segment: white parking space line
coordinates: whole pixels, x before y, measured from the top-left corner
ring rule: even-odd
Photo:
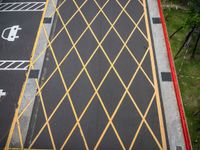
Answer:
[[[47,2],[15,2],[11,3],[1,3],[0,6],[0,12],[11,12],[15,11],[19,12],[24,11],[22,12],[26,11],[24,12],[29,11],[43,11],[44,9],[45,3]]]
[[[27,70],[29,65],[29,61],[27,60],[0,60],[0,71],[22,71]]]

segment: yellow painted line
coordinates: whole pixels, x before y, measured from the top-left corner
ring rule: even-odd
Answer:
[[[125,149],[125,147],[118,133],[118,132],[115,127],[114,124],[113,124],[108,112],[107,111],[106,107],[105,107],[103,102],[99,94],[96,89],[96,88],[93,83],[89,74],[85,68],[85,70],[87,75],[89,79],[92,84],[95,91],[97,95],[104,110],[104,111],[106,114],[113,129],[117,137],[117,138],[119,141],[123,149]],[[105,52],[105,51],[102,46],[99,42],[95,34],[91,28],[90,26],[89,28],[90,30],[98,43],[99,46],[100,44],[101,49],[104,53],[108,60],[111,62],[109,58]],[[88,25],[86,18],[84,16],[80,10],[79,10],[87,25]],[[119,17],[120,17],[122,13],[122,10],[121,12],[117,18],[116,19],[117,21]],[[113,68],[114,69],[116,69],[112,66],[112,62],[111,65]],[[96,144],[95,148],[95,150],[97,146]],[[126,7],[128,4],[127,2],[127,4]],[[111,26],[112,28],[112,25]]]
[[[41,101],[43,111],[45,118],[45,119],[47,123],[47,127],[50,137],[51,143],[53,147],[54,150],[56,150],[56,147],[52,134],[49,122],[48,121],[47,122],[48,118],[45,107],[44,101],[42,96],[42,92],[39,86],[38,79],[35,79],[38,91],[39,91],[40,103]],[[28,147],[30,148],[33,146],[31,145]]]
[[[104,37],[100,43],[102,43],[102,42],[106,37],[110,31],[111,29],[111,27]],[[91,103],[92,100],[95,95],[95,92],[94,94],[90,100],[90,101],[86,107],[88,108],[90,103]],[[101,85],[103,82],[104,79],[105,81],[105,79],[108,74],[109,70],[106,75],[105,75],[103,80],[102,79]],[[83,114],[83,112],[81,116],[82,118]],[[100,87],[99,85],[98,90]],[[83,110],[86,111],[86,110],[87,109]],[[110,69],[111,69],[110,67],[109,71]],[[65,142],[66,144],[66,141]]]
[[[81,62],[88,77],[97,95],[99,99],[101,104],[102,104],[102,108],[103,107],[106,114],[109,120],[110,121],[114,131],[123,149],[125,149],[125,147],[116,129],[115,128],[114,124],[113,124],[108,112],[105,106],[104,105],[104,104],[98,92],[97,91],[95,86],[87,70],[85,65],[82,60],[78,51],[75,46],[74,47]],[[102,49],[102,47],[99,42],[98,39],[88,23],[85,17],[82,12],[78,7],[78,6],[74,0],[73,1],[78,9],[79,9],[79,11],[84,20],[92,33],[96,40],[100,46]],[[68,35],[70,36],[69,33]]]
[[[63,101],[68,93],[66,92],[62,99],[59,101],[59,103],[53,111],[51,115],[48,117],[45,123],[35,137],[30,145],[32,146],[38,138],[39,136],[42,132],[46,126],[47,124],[51,119],[55,113],[56,111]]]
[[[138,0],[141,5],[143,6],[143,2],[142,4],[141,0]]]
[[[79,122],[89,107],[95,95],[97,95],[102,106],[107,116],[109,121],[100,138],[97,144],[96,145],[96,149],[100,143],[110,124],[111,124],[112,127],[119,141],[123,148],[124,150],[125,148],[117,131],[112,121],[119,108],[123,101],[126,94],[127,93],[133,102],[137,110],[142,118],[141,127],[143,123],[144,122],[147,126],[154,139],[160,148],[161,148],[158,141],[147,122],[145,118],[149,110],[153,100],[152,99],[149,105],[148,104],[148,108],[146,111],[145,115],[143,116],[140,110],[128,90],[137,73],[138,70],[141,69],[149,81],[154,87],[154,85],[150,80],[145,72],[141,66],[142,63],[148,52],[148,48],[146,51],[141,62],[139,63],[138,61],[138,68],[137,70],[130,81],[129,85],[127,88],[117,71],[114,66],[114,64],[118,58],[121,54],[122,51],[125,46],[127,47],[126,43],[128,42],[128,39],[125,43],[117,31],[114,27],[114,22],[111,26],[109,30],[101,41],[102,42],[99,42],[95,34],[90,27],[91,22],[90,25],[85,18],[84,20],[86,21],[87,25],[87,29],[89,28],[95,38],[98,42],[98,46],[90,57],[88,61],[84,64],[81,57],[76,48],[76,43],[77,45],[78,41],[74,42],[73,41],[68,32],[66,28],[67,27],[63,27],[71,39],[73,46],[70,51],[70,53],[74,47],[76,49],[75,50],[83,66],[83,67],[79,74],[73,82],[71,86],[68,89],[67,87],[61,72],[60,67],[61,63],[58,64],[56,57],[56,56],[49,40],[48,38],[48,42],[53,56],[57,66],[54,72],[58,70],[61,77],[66,90],[66,92],[59,102],[59,103],[53,111],[49,118],[46,117],[46,121],[39,133],[34,140],[35,141],[39,136],[48,123],[61,104],[64,100],[66,96],[69,96],[69,92],[73,86],[78,80],[82,72],[85,71],[95,91],[79,118],[77,116],[76,121],[76,122],[70,133],[67,137],[62,146],[61,149],[64,148],[65,145],[73,133],[77,126],[82,130]],[[98,92],[101,86],[104,82],[111,69],[113,69],[118,77],[121,83],[124,87],[125,91],[116,108],[114,112],[110,118],[110,116],[107,111],[103,102]],[[86,68],[87,65],[91,60],[97,51],[97,50],[100,46],[102,50],[108,60],[110,64],[110,67],[107,72],[100,84],[97,88],[95,87],[93,82]],[[111,62],[110,58],[109,58],[101,44],[110,32],[112,28],[113,29],[117,32],[120,39],[122,39],[123,44],[124,44],[122,48],[115,59],[114,62]],[[62,63],[66,60],[69,53],[63,58]],[[79,6],[78,10],[81,14],[84,19],[84,16],[81,11]],[[129,53],[132,54],[133,60],[135,57],[129,49]],[[102,7],[99,12],[103,12],[104,13]],[[120,17],[119,15],[115,21],[116,23],[118,19]],[[61,16],[58,17],[60,17],[62,22],[64,23]],[[38,92],[41,96],[41,89],[40,87],[40,92]],[[71,102],[71,106],[74,107],[72,101]],[[76,115],[75,108],[74,109],[74,115]],[[138,128],[137,133],[139,133],[140,128]],[[139,22],[135,25],[138,25],[134,28],[138,27]],[[129,39],[134,31],[130,34]],[[59,15],[58,9],[56,9],[58,14]],[[47,84],[50,78],[46,81]],[[137,134],[134,138],[135,139],[137,138]],[[144,14],[143,14],[140,19],[141,20]],[[126,8],[121,9],[124,11],[125,9]],[[87,141],[83,139],[85,143]],[[81,37],[83,36],[85,32],[84,32]],[[83,131],[82,133],[81,132],[83,138]],[[54,74],[53,72],[52,77]],[[110,21],[109,18],[108,21]],[[33,145],[34,141],[32,144]]]
[[[22,136],[20,127],[19,120],[17,120],[17,127],[19,138],[21,148],[23,149],[23,141],[22,143],[23,139],[22,141]]]
[[[78,122],[76,122],[75,126],[72,128],[69,134],[66,139],[62,145],[60,149],[63,150],[67,142],[70,138],[76,128],[78,124]]]
[[[24,113],[28,108],[33,101],[29,101],[29,102],[26,106],[21,112],[18,116],[18,121]]]
[[[137,64],[138,66],[139,64],[139,63],[135,56],[133,55],[130,49],[127,45],[128,41],[126,44],[125,42],[119,33],[116,29],[114,25],[112,24],[107,15],[106,15],[104,11],[102,11],[102,13],[105,17],[106,19],[112,27],[115,32],[123,44],[124,45],[123,47],[125,46],[133,58],[134,60]],[[140,18],[138,22],[136,24],[133,20],[135,26],[134,29],[135,30],[136,28],[140,30],[143,34],[144,38],[146,38],[144,35],[144,34],[140,29],[138,26],[143,17],[144,13]],[[141,65],[140,68],[149,81],[154,88],[154,85],[146,73],[142,67]],[[96,1],[95,0],[96,5],[100,8],[100,7]],[[121,6],[123,11],[125,11],[125,7],[124,9],[123,6]],[[117,2],[121,5],[118,1]],[[129,17],[131,18],[130,15]]]
[[[84,110],[80,116],[79,119],[80,121],[81,119],[84,115],[86,111],[90,105],[92,101],[96,94],[96,91],[90,99]],[[112,67],[110,65],[110,67],[105,75],[102,80],[97,89],[97,91],[98,91],[105,80],[110,71]],[[69,135],[64,143],[62,147],[64,147],[64,146],[69,139],[70,135]],[[77,125],[77,123],[76,123],[73,128],[73,131],[74,129]],[[116,59],[113,61],[116,62],[117,58],[116,56]]]
[[[103,52],[107,58],[113,68],[113,69],[120,80],[123,86],[126,88],[126,87],[118,73],[115,68],[115,66],[114,68],[109,58],[105,52],[104,48],[100,45],[101,48]],[[160,148],[160,145],[157,139],[151,129],[148,124],[147,125],[147,126],[154,139]],[[121,9],[125,10],[125,6],[124,8]],[[148,123],[146,122],[145,120],[145,123]],[[131,96],[130,93],[129,95]],[[98,4],[97,3],[97,5],[98,5]],[[91,30],[91,32],[92,32],[92,31]]]
[[[148,113],[151,106],[153,102],[155,97],[155,93],[154,93],[148,106],[146,111],[145,112],[144,117],[143,117],[139,126],[137,130],[135,135],[134,135],[133,139],[129,148],[131,150],[133,149],[133,146],[137,138],[143,124]]]
[[[146,0],[143,1],[144,5],[145,17],[145,21],[146,25],[148,38],[149,40],[150,50],[150,54],[152,69],[153,77],[155,86],[156,98],[156,102],[158,111],[158,115],[160,124],[160,131],[162,140],[162,144],[163,150],[167,150],[166,138],[164,126],[163,120],[163,116],[161,115],[163,115],[161,107],[160,97],[158,88],[158,84],[156,71],[154,59],[154,55],[153,50],[152,43],[149,26],[148,14]]]
[[[62,6],[65,2],[66,4],[66,0],[63,0],[59,5],[54,11],[54,12],[49,15],[49,17],[53,17],[54,13],[55,15],[56,10],[59,10]]]
[[[45,82],[41,87],[41,91],[44,87],[48,82],[57,70],[57,68],[55,68],[55,69]],[[60,63],[59,64],[59,68],[62,64],[67,58],[70,53],[73,49],[73,46],[64,57]],[[75,83],[75,81],[77,81],[81,74],[84,70],[82,67],[82,69],[72,84],[69,88],[69,92]],[[99,45],[94,51],[93,53],[88,60],[86,64],[87,66],[88,64],[95,54],[99,47]],[[79,37],[75,43],[75,45],[78,43],[86,31],[87,31],[88,27],[87,27]],[[100,12],[98,12],[91,22],[90,24],[92,24]],[[107,32],[104,38],[103,38],[101,43],[102,43],[104,39],[105,39],[109,32],[108,32]],[[19,115],[21,118],[22,114],[26,111],[25,110],[22,111],[24,112]],[[104,4],[104,6],[102,8],[106,6],[106,5],[109,0]],[[84,3],[80,6],[82,7],[85,3]],[[26,109],[29,107],[27,106],[24,108]],[[36,95],[37,96],[39,92],[37,92]],[[29,106],[31,102],[29,102],[28,104]],[[110,27],[109,31],[112,29]],[[78,10],[77,11],[78,13]],[[64,27],[63,28],[64,30]]]
[[[78,117],[74,106],[73,103],[73,102],[69,93],[68,94],[68,98],[74,114],[76,121],[77,122],[78,122],[78,127],[79,127],[80,133],[83,139],[86,149],[89,149],[86,139],[82,130],[82,128],[79,122],[78,121]],[[67,86],[61,71],[59,65],[58,67],[58,62],[53,49],[51,45],[50,44],[50,48],[53,56],[56,63],[56,65],[58,68],[59,73],[64,86],[67,93],[68,89]],[[69,34],[64,22],[58,10],[56,11],[62,23],[62,26],[63,24],[65,30],[68,34],[69,35]],[[73,44],[74,44],[73,41],[70,36],[69,36],[70,40],[72,43]],[[54,7],[56,7],[53,1],[54,0],[52,0]]]
[[[150,128],[148,128],[150,133],[151,133],[158,146],[161,147],[161,146],[156,137],[152,131],[146,120],[144,116],[137,105],[137,104],[133,98],[129,91],[127,91],[127,92],[133,103],[135,107],[142,119],[143,121],[144,119],[145,124]],[[143,62],[148,53],[148,51],[146,51],[144,56],[140,64],[140,66]],[[132,78],[130,83],[133,83],[131,82],[135,79],[133,78]],[[149,103],[148,107],[150,105]],[[138,136],[134,137],[137,138],[137,137]],[[131,143],[134,144],[134,143],[135,142]],[[136,71],[138,71],[137,69]]]
[[[106,57],[107,57],[107,59],[110,63],[110,64],[118,77],[120,80],[122,85],[126,88],[126,87],[121,78],[116,70],[114,66],[111,62],[104,49],[99,43],[97,39],[98,44],[100,45],[101,49]],[[119,140],[121,140],[117,133],[116,134]],[[114,126],[112,123],[112,121],[110,121],[111,125]],[[95,35],[92,30],[91,31],[94,35],[95,38]],[[96,150],[97,146],[97,144],[95,147]],[[110,120],[110,116],[108,119]],[[100,96],[99,99],[101,100]],[[119,18],[115,19],[118,20],[118,19]],[[114,130],[116,129],[114,128],[113,128]],[[102,140],[101,138],[100,142]],[[99,141],[98,145],[100,143]],[[113,26],[112,24],[111,26]],[[122,143],[121,141],[120,143]],[[127,4],[128,6],[128,3]],[[97,94],[98,96],[98,93]],[[105,135],[105,132],[104,133]],[[156,138],[155,139],[156,141]]]
[[[32,63],[32,68],[33,66],[39,58],[46,50],[49,46],[49,44],[53,43],[53,42],[63,30],[65,28],[63,27],[56,35],[48,45],[45,49],[43,49],[41,53],[37,56],[39,57],[36,57]],[[48,78],[42,86],[40,87],[41,89],[42,90],[46,84],[47,84],[50,79],[54,74],[57,70],[57,68],[55,68],[55,69]],[[33,100],[35,100],[34,99],[30,100],[26,107],[23,110],[19,115],[18,119],[19,119],[30,105],[32,102],[33,104]],[[71,48],[59,64],[60,67],[62,64],[67,58],[70,53],[73,49],[74,48]],[[78,9],[71,17],[67,22],[65,25],[66,25],[74,18],[75,14],[79,13],[78,12]],[[86,28],[80,36],[75,43],[77,44],[78,42],[87,30]],[[91,22],[91,25],[92,23],[98,15],[97,14]],[[80,7],[80,8],[83,7],[86,2],[86,0]],[[40,93],[38,92],[34,95],[36,96]]]
[[[63,97],[60,101],[59,103],[54,110],[48,119],[48,121],[52,118],[55,113],[57,109],[61,104],[67,94],[71,89],[75,83],[78,79],[84,69],[82,69],[82,70],[72,84],[69,88],[65,95]],[[45,123],[39,132],[36,136],[34,140],[32,141],[35,141],[39,136],[45,127],[47,123]],[[90,63],[89,62],[93,57],[96,52],[96,50],[99,48],[97,47],[96,49],[90,57],[86,64]],[[68,54],[63,58],[63,59],[59,65],[60,66],[63,61],[67,58]],[[107,32],[107,33],[102,40],[103,41],[105,39],[109,32]],[[79,41],[81,37],[76,41],[78,42]],[[105,5],[102,7],[105,7],[106,3]],[[110,0],[106,1],[108,2]],[[92,20],[91,23],[93,22]],[[57,70],[56,68],[55,70]],[[95,20],[95,17],[94,18]]]
[[[65,60],[66,60],[68,56],[71,52],[73,49],[73,48],[72,46],[68,52],[61,61],[58,65],[60,67]],[[41,89],[43,89],[43,87],[47,84],[50,79],[54,74],[56,72],[58,68],[56,68],[48,78],[42,86]],[[85,33],[87,31],[88,27],[82,32],[82,33],[79,37],[75,43],[75,45],[78,43]],[[98,15],[98,13],[91,22],[90,24],[92,24]],[[86,1],[80,6],[82,7],[85,3]],[[64,31],[64,26],[61,30],[63,29]],[[53,42],[51,41],[49,44],[50,44]],[[78,13],[78,9],[77,12],[75,13]],[[65,25],[66,27],[66,24]]]
[[[52,44],[64,29],[64,27],[62,27],[59,31],[54,37],[51,41],[42,51],[38,56],[34,59],[33,64],[37,61],[42,54],[46,51],[50,44]],[[75,16],[78,12],[78,10],[76,10],[76,11],[65,24],[66,27]],[[85,5],[86,1],[85,2],[84,1],[80,7],[81,8]]]
[[[18,104],[18,108],[16,108],[16,109],[12,123],[9,133],[7,141],[5,147],[5,149],[9,149],[9,147],[11,140],[14,130],[16,122],[17,122],[18,116],[19,111],[23,97],[25,90],[28,79],[28,76],[30,72],[31,68],[30,66],[29,69],[27,73],[26,74],[26,79],[24,83],[19,97]],[[32,52],[30,60],[30,63],[32,63],[32,60],[36,50],[37,44],[39,39],[40,33],[44,19],[46,10],[47,10],[47,7],[49,0],[46,0],[45,8],[44,9],[41,19],[39,26],[38,32],[37,33],[36,38]]]
[[[136,25],[136,23],[126,10],[121,4],[118,0],[115,1],[119,4],[119,5],[121,8],[121,10],[122,8],[126,15],[127,15],[134,25]],[[147,41],[148,41],[148,39],[141,29],[138,27],[137,28]]]
[[[97,94],[98,94],[98,93],[97,92]],[[115,130],[115,129],[114,128],[114,130]]]

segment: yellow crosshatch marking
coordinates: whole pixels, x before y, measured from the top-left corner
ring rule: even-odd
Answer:
[[[36,57],[34,57],[34,49],[30,64],[29,73],[32,68],[33,70],[35,64],[42,55],[49,49],[55,63],[56,67],[43,83],[39,84],[38,79],[34,79],[38,90],[35,96],[38,96],[40,101],[45,118],[45,122],[30,144],[28,148],[31,149],[46,127],[47,127],[53,149],[58,149],[52,131],[50,124],[50,121],[65,99],[67,97],[69,101],[74,117],[76,121],[68,135],[67,134],[60,149],[63,149],[72,136],[77,127],[84,143],[85,149],[89,149],[88,140],[85,135],[82,126],[80,122],[90,106],[95,97],[97,97],[104,112],[108,120],[104,129],[94,147],[94,149],[98,149],[104,138],[107,131],[111,127],[120,144],[122,149],[127,149],[113,121],[126,96],[130,98],[141,119],[136,131],[135,135],[133,135],[131,143],[127,148],[132,149],[137,139],[143,125],[145,125],[156,143],[158,148],[163,150],[167,149],[166,140],[159,94],[155,66],[148,21],[148,16],[146,8],[146,0],[142,1],[138,0],[144,11],[137,22],[131,16],[126,9],[132,0],[128,0],[124,6],[117,0],[116,1],[121,10],[113,22],[108,17],[104,10],[110,0],[106,1],[103,6],[100,6],[97,0],[93,0],[97,7],[98,11],[90,22],[86,18],[82,10],[89,0],[85,0],[79,7],[76,0],[72,0],[77,9],[67,22],[64,22],[59,10],[64,4],[68,2],[67,0],[63,0],[57,7],[54,0],[50,0],[55,8],[55,13],[61,22],[62,27],[50,41],[45,26],[41,23],[39,31],[43,30],[48,43],[44,50]],[[119,80],[124,90],[122,96],[112,114],[109,114],[108,109],[105,105],[102,96],[99,91],[112,70]],[[144,113],[143,114],[130,91],[130,87],[140,70],[142,72],[154,90],[152,97],[149,97],[149,103]],[[48,116],[46,111],[47,107],[44,102],[42,91],[50,80],[58,72],[64,88],[66,92],[59,101],[52,113]],[[85,73],[94,91],[88,102],[79,116],[78,115],[71,96],[70,91],[79,80],[83,72]],[[87,68],[88,65],[98,51],[102,52],[109,63],[109,67],[98,86],[96,86]],[[115,66],[118,59],[124,51],[127,51],[137,65],[137,67],[128,84],[126,85]],[[67,85],[62,72],[61,66],[68,58],[71,52],[75,52],[82,66],[80,71],[74,80],[71,85]],[[97,43],[97,47],[93,51],[88,60],[84,63],[83,59],[80,54],[77,48],[77,45],[87,31],[90,31]],[[136,28],[148,43],[148,46],[140,62],[127,44],[135,32]],[[31,99],[21,112],[18,111],[22,100],[24,90],[23,89],[19,102],[19,107],[16,111],[12,126],[6,146],[7,150],[9,148],[15,125],[16,123],[20,142],[20,148],[23,148],[23,139],[20,124],[20,120],[35,98]],[[63,30],[69,38],[72,46],[60,62],[58,60],[54,49],[52,45],[53,43]],[[113,61],[111,59],[104,48],[103,43],[111,32],[114,31],[122,43],[123,45]],[[154,100],[156,103],[160,125],[161,143],[159,141],[148,122],[146,118]],[[74,41],[67,26],[75,17],[78,13],[85,22],[86,26],[76,41]],[[126,15],[134,26],[127,39],[125,41],[118,31],[115,26],[122,14]],[[99,15],[99,14],[103,15],[108,22],[110,26],[108,30],[100,41],[91,26]],[[150,54],[153,77],[153,82],[143,68],[142,65],[148,54]],[[147,35],[140,29],[139,25],[144,17],[147,31]],[[27,81],[27,79],[24,86],[25,89]],[[54,14],[50,14],[51,18]],[[47,1],[46,8],[49,2]],[[44,13],[42,18],[44,19]],[[36,44],[37,46],[37,39]]]

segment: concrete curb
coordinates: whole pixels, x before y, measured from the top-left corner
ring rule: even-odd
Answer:
[[[38,42],[36,50],[34,56],[33,55],[34,61],[37,57],[38,58],[34,65],[31,69],[29,75],[26,86],[21,105],[20,106],[18,115],[21,114],[24,109],[24,108],[28,106],[28,108],[20,117],[19,126],[20,124],[21,130],[22,140],[23,144],[25,144],[26,138],[28,132],[29,126],[30,123],[33,110],[33,107],[35,102],[37,90],[37,85],[35,81],[35,79],[40,79],[41,73],[42,70],[45,57],[46,51],[40,55],[43,49],[44,50],[46,47],[48,42],[45,36],[44,30],[42,29],[38,29],[41,30],[40,33]],[[20,142],[20,137],[19,137],[17,125],[15,125],[14,131],[12,137],[10,145],[10,147],[21,147]],[[52,1],[49,1],[48,5],[47,3],[47,9],[45,13],[44,19],[49,17],[49,16],[55,12],[55,9],[53,3],[52,5]],[[53,22],[54,15],[50,17],[52,18],[52,19],[50,23],[46,24],[47,23],[43,22],[43,26],[44,26],[47,32],[48,36],[50,36],[51,30],[51,29]],[[33,72],[37,71],[37,76],[32,78],[30,74],[32,70]],[[57,0],[55,2],[57,5]]]
[[[155,55],[158,69],[158,74],[160,83],[162,102],[163,102],[164,114],[166,122],[166,127],[169,145],[169,149],[176,150],[191,150],[191,146],[189,140],[189,135],[187,129],[186,121],[184,116],[184,112],[181,99],[178,83],[176,76],[176,73],[171,52],[170,44],[168,40],[168,36],[163,14],[162,13],[161,3],[160,0],[147,0],[148,4],[149,13],[149,17],[151,25],[153,41],[155,51]]]
[[[168,56],[169,61],[170,65],[170,70],[171,68],[173,82],[176,95],[177,102],[179,110],[181,122],[184,137],[185,145],[187,150],[191,150],[192,149],[191,144],[190,138],[188,130],[187,122],[185,116],[183,105],[178,82],[176,74],[176,71],[174,65],[173,58],[172,56],[170,43],[168,37],[167,30],[164,17],[162,10],[161,2],[162,1],[158,0],[158,6],[161,19],[165,40]]]

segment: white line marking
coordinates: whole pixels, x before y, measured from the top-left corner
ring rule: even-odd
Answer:
[[[27,60],[0,60],[0,70],[3,71],[23,71],[28,69],[29,65],[29,61]],[[3,65],[5,66],[3,67],[2,67]],[[5,65],[3,64],[7,64]],[[24,67],[21,67],[22,66]]]
[[[21,5],[19,3],[18,5],[11,9],[13,9],[13,10]]]
[[[21,63],[14,68],[15,69],[19,68],[23,63],[22,61]]]
[[[10,4],[2,3],[3,4],[0,8],[0,9],[6,6],[7,5],[8,5]]]
[[[43,11],[44,7],[46,2],[16,2],[14,3],[1,3],[0,8],[0,12],[9,12],[18,11],[16,12],[23,11],[23,12],[26,11],[24,12],[29,11],[27,12],[34,11]],[[35,6],[38,5],[35,9],[34,6]],[[13,6],[16,5],[18,6]],[[27,9],[24,9],[25,8]]]
[[[44,8],[45,4],[44,4],[42,5],[41,5],[34,9],[35,10],[36,10],[41,7],[43,6]]]
[[[5,8],[5,10],[6,10],[13,6],[14,4],[11,5]]]
[[[30,8],[29,6],[28,10],[31,9],[37,5],[37,3],[33,4]]]
[[[4,4],[0,4],[0,9],[5,6]]]
[[[0,66],[1,66],[7,62],[1,62]]]
[[[7,69],[16,62],[11,62],[8,66],[4,67]]]
[[[23,7],[19,8],[15,10],[18,10],[20,11],[23,10],[27,5],[29,5],[29,4],[26,4],[24,5],[24,3],[22,4]],[[21,5],[20,6],[21,6]],[[24,5],[24,6],[23,5]]]

